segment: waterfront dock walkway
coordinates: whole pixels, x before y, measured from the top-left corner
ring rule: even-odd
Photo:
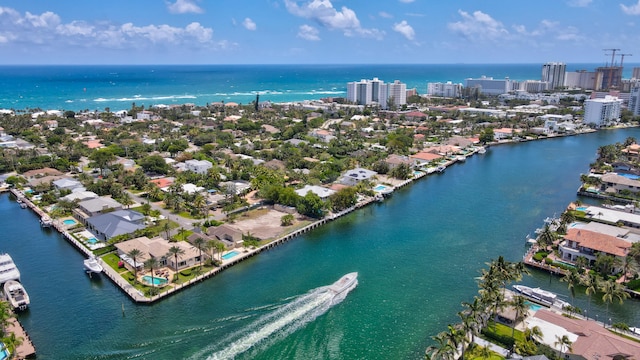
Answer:
[[[9,333],[14,333],[17,338],[21,338],[22,342],[16,349],[15,359],[19,359],[36,358],[36,351],[34,346],[29,336],[17,319],[10,319],[6,331]]]

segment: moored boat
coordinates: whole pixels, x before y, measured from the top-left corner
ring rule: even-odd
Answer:
[[[565,301],[558,299],[558,295],[552,292],[538,288],[532,288],[527,286],[521,285],[513,285],[514,290],[528,298],[528,299],[543,305],[550,307],[554,306],[561,309],[568,305]]]
[[[15,280],[20,281],[20,273],[18,269],[12,259],[10,255],[5,253],[6,254],[0,254],[0,283],[4,283],[10,280]]]
[[[478,148],[477,152],[480,154],[484,154],[486,153],[486,149],[485,147],[482,147]]]
[[[456,160],[460,162],[462,162],[466,161],[466,156],[462,155],[458,155],[457,157],[456,155]]]
[[[51,227],[53,223],[53,221],[50,217],[45,215],[45,216],[42,217],[40,221],[41,227],[46,228]]]
[[[14,310],[20,310],[22,311],[26,309],[30,303],[29,297],[23,286],[20,282],[14,280],[10,280],[5,282],[3,287],[5,296],[10,303]]]
[[[440,173],[441,173],[442,171],[443,173],[446,168],[445,166],[441,165],[437,167],[436,170],[436,171]]]
[[[99,273],[103,271],[103,268],[99,263],[94,255],[91,255],[88,259],[83,260],[83,266],[85,270],[89,273]]]

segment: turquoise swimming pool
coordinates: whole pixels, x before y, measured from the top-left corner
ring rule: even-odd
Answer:
[[[64,221],[63,219],[63,224],[66,225],[73,225],[77,223],[75,220],[71,219],[65,219]]]
[[[232,251],[224,255],[222,255],[222,259],[227,260],[232,258],[240,254],[239,253],[238,251]]]
[[[87,243],[91,244],[95,244],[98,243],[98,239],[94,238],[96,237],[92,237],[88,239],[87,238]]]
[[[578,211],[582,211],[583,212],[587,210],[587,207],[586,206],[582,206],[580,207],[576,207],[577,212]]]
[[[377,191],[383,191],[387,189],[388,188],[384,185],[378,185],[372,190]]]
[[[537,311],[543,308],[543,306],[527,301],[524,302],[528,305],[528,306],[530,310],[535,311]]]
[[[152,277],[147,275],[146,275],[142,277],[143,281],[149,284],[151,284],[153,280],[153,285],[157,286],[162,285],[164,285],[168,283],[168,280],[164,278],[154,276],[152,280]]]

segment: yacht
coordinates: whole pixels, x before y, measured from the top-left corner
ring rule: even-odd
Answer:
[[[348,293],[351,290],[358,284],[357,279],[358,273],[356,272],[346,274],[337,281],[328,287],[328,291],[334,294],[334,298],[338,297],[339,295]]]
[[[466,161],[466,156],[462,155],[458,155],[457,157],[456,155],[456,159],[458,162],[462,162]]]
[[[15,280],[20,281],[20,273],[18,269],[12,259],[10,255],[5,253],[6,254],[0,254],[0,283],[4,283],[10,280]]]
[[[48,216],[46,216],[46,215],[42,217],[40,221],[41,227],[46,228],[47,228],[51,227],[53,223],[52,219]]]
[[[436,171],[440,173],[441,173],[442,171],[443,173],[446,168],[445,166],[441,165],[437,167],[436,170]]]
[[[486,153],[486,149],[485,147],[481,147],[476,151],[480,154],[484,154]]]
[[[103,268],[99,263],[94,255],[92,254],[89,258],[84,260],[83,263],[84,269],[89,273],[99,273],[103,271]]]
[[[549,307],[555,306],[561,309],[565,307],[568,303],[562,300],[558,299],[558,295],[552,292],[538,288],[533,288],[522,285],[513,285],[513,288],[519,293],[523,295],[533,301]]]
[[[27,308],[30,303],[30,299],[23,286],[20,282],[14,280],[10,280],[4,283],[4,292],[5,296],[10,303],[14,310],[19,310],[23,311],[27,309]]]

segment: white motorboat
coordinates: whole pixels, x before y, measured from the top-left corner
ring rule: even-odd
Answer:
[[[18,269],[12,259],[10,255],[5,253],[6,254],[0,254],[0,283],[4,283],[10,280],[15,280],[20,281],[20,273]]]
[[[89,273],[99,273],[103,271],[103,267],[101,266],[94,255],[91,255],[89,258],[84,260],[83,263],[84,269]]]
[[[14,280],[10,280],[4,283],[4,292],[5,296],[10,303],[14,310],[26,310],[30,302],[29,297],[25,290],[23,285],[19,282]]]
[[[42,217],[40,221],[41,227],[46,228],[52,227],[53,221],[50,217],[45,215],[45,216]]]
[[[441,165],[437,167],[436,170],[436,171],[440,173],[443,172],[445,172],[443,171],[447,168],[443,165]]]
[[[458,155],[457,157],[456,155],[456,160],[460,162],[462,162],[466,161],[466,156],[462,155]]]
[[[555,306],[561,309],[565,307],[568,303],[562,300],[558,299],[558,295],[552,292],[538,288],[533,288],[522,285],[513,285],[513,288],[519,293],[523,295],[533,301],[549,307]]]
[[[479,147],[477,151],[480,154],[485,154],[486,152],[486,148],[484,147]]]
[[[327,290],[333,294],[335,299],[342,294],[346,295],[350,291],[356,286],[358,282],[357,279],[358,273],[356,272],[346,274],[337,281],[331,285],[327,287]]]

